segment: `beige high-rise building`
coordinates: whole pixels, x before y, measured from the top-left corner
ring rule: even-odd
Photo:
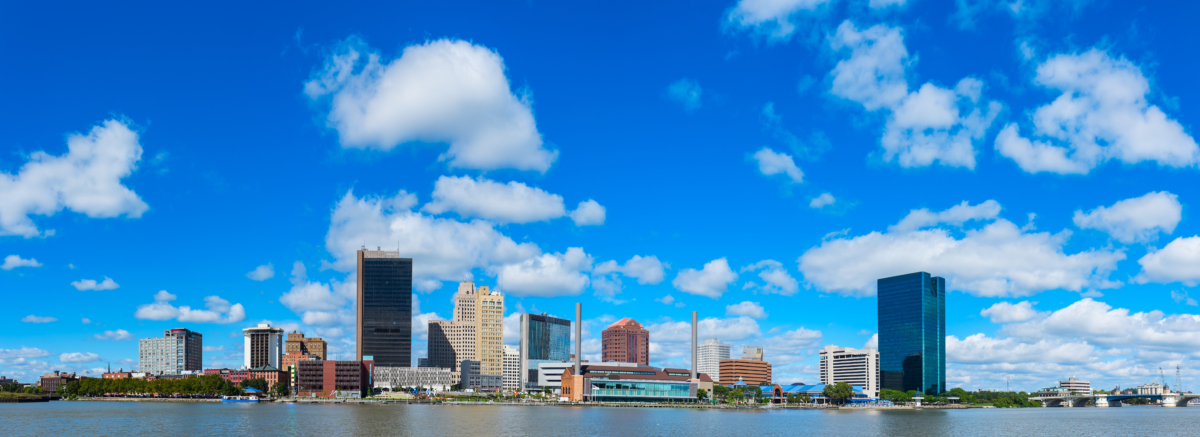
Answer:
[[[481,375],[503,375],[504,365],[503,340],[503,324],[504,302],[503,296],[498,291],[490,291],[487,286],[477,287],[470,281],[460,282],[459,289],[454,298],[453,320],[435,320],[429,322],[428,343],[429,366],[450,368],[455,383],[460,382],[462,361],[478,361]]]

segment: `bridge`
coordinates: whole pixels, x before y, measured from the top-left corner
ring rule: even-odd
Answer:
[[[1159,395],[1117,394],[1079,394],[1056,396],[1047,396],[1029,397],[1030,400],[1042,401],[1042,407],[1085,407],[1089,401],[1094,401],[1096,407],[1122,407],[1122,401],[1136,398],[1162,401],[1162,407],[1185,407],[1189,402],[1200,398],[1200,394],[1184,393],[1168,393]]]

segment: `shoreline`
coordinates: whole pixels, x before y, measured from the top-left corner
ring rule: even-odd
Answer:
[[[985,409],[989,407],[971,405],[939,406],[923,406],[919,408],[912,406],[836,406],[790,405],[786,406],[774,405],[679,404],[600,403],[548,402],[472,402],[450,401],[418,401],[375,399],[336,399],[304,398],[302,399],[285,399],[262,401],[262,403],[329,404],[360,405],[435,405],[448,406],[511,406],[534,407],[601,407],[624,408],[660,408],[722,410],[896,410],[908,410]],[[69,401],[102,402],[158,402],[181,403],[222,403],[220,399],[190,398],[132,398],[110,397],[73,398]]]

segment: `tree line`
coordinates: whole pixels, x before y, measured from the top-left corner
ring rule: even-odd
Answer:
[[[193,396],[212,397],[224,395],[229,396],[241,395],[245,387],[253,387],[267,394],[268,389],[266,380],[262,378],[248,379],[236,385],[220,376],[215,374],[174,379],[156,379],[152,381],[131,378],[117,379],[89,378],[69,382],[59,389],[63,395],[86,396],[90,397],[111,395],[124,396],[144,396],[148,395],[161,396]],[[286,384],[280,382],[270,388],[272,393],[278,396],[287,396],[288,390]]]

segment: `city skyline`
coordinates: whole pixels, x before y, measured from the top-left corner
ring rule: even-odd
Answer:
[[[1183,367],[1185,388],[1195,386],[1200,334],[1200,224],[1193,215],[1200,153],[1195,138],[1200,98],[1186,17],[1196,8],[1124,1],[1029,5],[1014,9],[994,3],[819,0],[768,10],[749,0],[717,0],[689,4],[396,4],[330,11],[250,5],[233,14],[217,5],[200,11],[81,4],[67,14],[39,4],[13,5],[0,55],[24,61],[0,74],[13,87],[0,111],[0,289],[11,311],[0,322],[0,374],[28,381],[52,370],[82,372],[137,365],[139,341],[179,327],[203,334],[204,368],[236,367],[244,362],[242,329],[262,324],[325,339],[330,359],[356,359],[357,250],[365,246],[412,258],[411,364],[427,352],[428,321],[450,319],[458,281],[471,280],[505,295],[502,344],[518,347],[521,312],[573,320],[574,303],[584,303],[583,358],[600,361],[602,329],[625,317],[648,329],[651,366],[690,368],[690,312],[699,311],[699,339],[717,338],[734,349],[761,345],[779,383],[818,382],[820,347],[876,347],[876,280],[923,270],[946,280],[946,386],[1037,390],[1074,374],[1100,388],[1156,381],[1159,368]],[[57,29],[51,38],[29,38],[47,28]]]

